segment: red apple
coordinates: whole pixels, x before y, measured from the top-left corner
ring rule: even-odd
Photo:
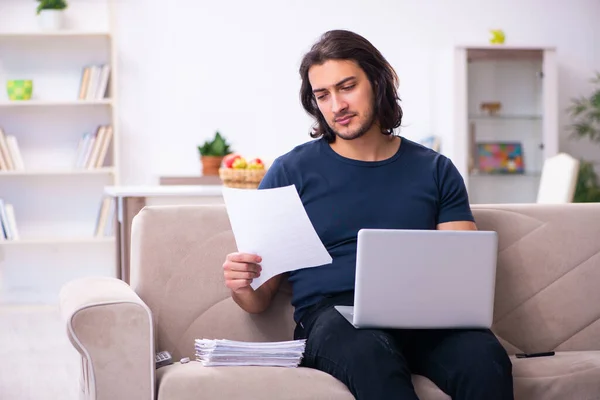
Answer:
[[[233,164],[235,160],[241,157],[241,155],[232,153],[224,157],[223,161],[223,165],[227,168],[233,168]]]

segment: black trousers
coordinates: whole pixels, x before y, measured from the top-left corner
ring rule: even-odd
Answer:
[[[490,330],[445,329],[441,330],[404,330],[356,329],[334,309],[333,305],[353,305],[353,292],[324,299],[307,311],[297,325],[294,335],[296,339],[307,339],[306,350],[301,365],[326,372],[344,383],[358,400],[390,399],[395,400],[418,400],[411,381],[411,373],[427,377],[454,400],[513,400],[512,365],[505,350]]]

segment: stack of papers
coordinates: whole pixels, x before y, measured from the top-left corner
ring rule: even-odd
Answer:
[[[245,342],[226,340],[195,339],[195,348],[197,361],[201,362],[205,366],[267,366],[290,367],[297,367],[301,362],[305,348],[305,340],[298,340],[278,342]]]

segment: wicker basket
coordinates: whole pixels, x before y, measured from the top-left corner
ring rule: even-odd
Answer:
[[[219,171],[219,175],[225,186],[233,188],[253,189],[257,189],[266,172],[266,169],[242,169],[220,168]]]

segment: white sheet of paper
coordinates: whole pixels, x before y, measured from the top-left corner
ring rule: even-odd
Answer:
[[[294,185],[279,188],[258,190],[250,189],[223,188],[223,196],[239,253],[240,252],[260,255],[262,270],[260,277],[253,280],[251,285],[255,290],[272,277],[282,273],[299,269],[319,266],[332,263],[332,259],[316,232],[304,208]]]

